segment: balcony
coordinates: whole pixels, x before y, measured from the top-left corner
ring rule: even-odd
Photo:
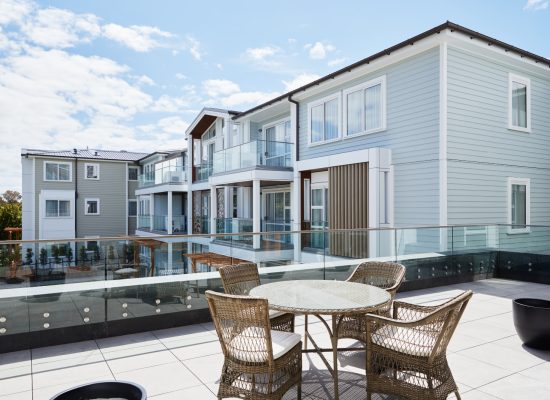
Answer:
[[[213,166],[213,174],[229,172],[235,170],[250,168],[260,166],[270,168],[291,168],[291,163],[292,143],[260,140],[256,140],[236,146],[214,153]]]
[[[152,217],[147,215],[139,215],[137,222],[137,230],[156,232],[161,233],[168,233],[169,221],[167,215],[153,215]],[[172,215],[172,234],[184,234],[188,231],[186,230],[187,224],[187,217],[184,215]]]
[[[208,179],[212,174],[213,167],[211,163],[206,163],[198,165],[197,165],[193,167],[194,171],[195,181],[199,182],[202,181],[207,181]]]
[[[186,182],[186,172],[184,166],[171,166],[169,167],[156,169],[153,173],[146,174],[142,174],[139,176],[138,187],[141,188],[149,187],[157,185],[166,184],[178,185],[182,184]]]

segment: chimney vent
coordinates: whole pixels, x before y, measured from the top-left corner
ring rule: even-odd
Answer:
[[[76,148],[73,149],[73,154],[78,154],[78,152]]]

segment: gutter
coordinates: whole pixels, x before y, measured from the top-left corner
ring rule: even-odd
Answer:
[[[74,210],[75,208],[74,215],[74,221],[75,237],[79,237],[77,235],[77,218],[78,210],[77,206],[78,196],[78,158],[76,157],[74,158],[75,162],[74,180],[75,184],[75,199]],[[75,247],[75,249],[75,261],[76,259],[76,254],[77,252]]]
[[[288,97],[288,101],[291,103],[296,105],[296,109],[295,124],[296,128],[295,147],[295,162],[299,161],[299,128],[300,130],[299,122],[299,102],[298,102],[293,99],[292,100],[292,95],[291,93]]]

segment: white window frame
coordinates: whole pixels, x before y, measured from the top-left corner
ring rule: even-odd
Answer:
[[[85,215],[94,216],[100,215],[100,199],[98,198],[85,198],[84,205],[84,213]],[[90,201],[96,201],[97,203],[97,213],[89,213],[88,210],[88,202],[92,202]]]
[[[137,171],[136,176],[137,178],[134,180],[129,178],[130,174],[128,174],[128,181],[138,181],[139,179],[139,167],[135,166],[128,166],[128,170],[133,169]]]
[[[530,232],[530,190],[530,178],[519,178],[509,177],[507,181],[507,212],[508,232],[509,234],[526,233]],[[514,228],[512,225],[512,185],[524,185],[526,188],[526,219],[525,228]]]
[[[308,104],[308,146],[316,146],[334,142],[341,140],[343,132],[342,131],[342,92],[338,92],[314,101]],[[338,99],[338,119],[337,123],[338,131],[338,136],[333,139],[314,142],[311,141],[312,128],[311,125],[311,114],[312,108],[318,106],[334,99]]]
[[[84,179],[89,180],[99,180],[100,178],[100,164],[96,163],[85,163],[84,170]],[[91,166],[92,166],[96,172],[97,177],[88,177],[87,173],[88,171],[88,167]]]
[[[72,163],[68,162],[48,161],[44,161],[43,168],[44,169],[43,174],[43,180],[47,182],[72,182]],[[47,179],[47,165],[50,164],[61,165],[65,165],[69,166],[69,179],[67,180],[55,179]],[[59,178],[59,174],[58,172],[58,176]]]
[[[128,199],[128,217],[137,217],[139,213],[139,207],[138,200],[136,199]],[[134,215],[130,215],[129,211],[130,209],[129,204],[132,202],[136,204],[136,214]]]
[[[531,132],[531,83],[529,78],[522,77],[511,73],[509,73],[508,92],[508,129],[516,131],[524,132],[529,133]],[[526,127],[517,126],[513,125],[512,120],[512,92],[513,82],[522,84],[526,86]]]
[[[44,218],[51,219],[68,219],[72,218],[71,211],[71,201],[72,200],[60,198],[62,199],[49,198],[45,198],[47,199],[44,199]],[[46,202],[49,201],[54,201],[58,202],[57,211],[57,216],[48,216],[47,213],[47,209]],[[65,216],[60,216],[59,213],[59,202],[61,201],[65,201],[69,203],[69,214]]]
[[[342,132],[342,136],[344,139],[353,138],[358,136],[370,134],[387,130],[387,116],[386,109],[387,111],[386,101],[387,97],[386,90],[386,76],[384,75],[349,88],[343,91],[343,103],[342,124],[343,125]],[[347,125],[348,121],[347,114],[347,98],[348,94],[361,90],[364,90],[380,84],[381,86],[381,126],[377,128],[366,130],[351,134],[347,134]]]

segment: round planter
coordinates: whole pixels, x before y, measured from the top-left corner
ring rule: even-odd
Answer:
[[[550,349],[550,301],[546,300],[529,298],[522,298],[513,300],[513,315],[515,328],[520,338],[526,346],[545,350]]]
[[[147,400],[146,392],[144,388],[134,383],[118,381],[106,381],[102,382],[97,382],[76,387],[63,392],[55,396],[50,400],[82,400],[105,399],[143,400]]]

